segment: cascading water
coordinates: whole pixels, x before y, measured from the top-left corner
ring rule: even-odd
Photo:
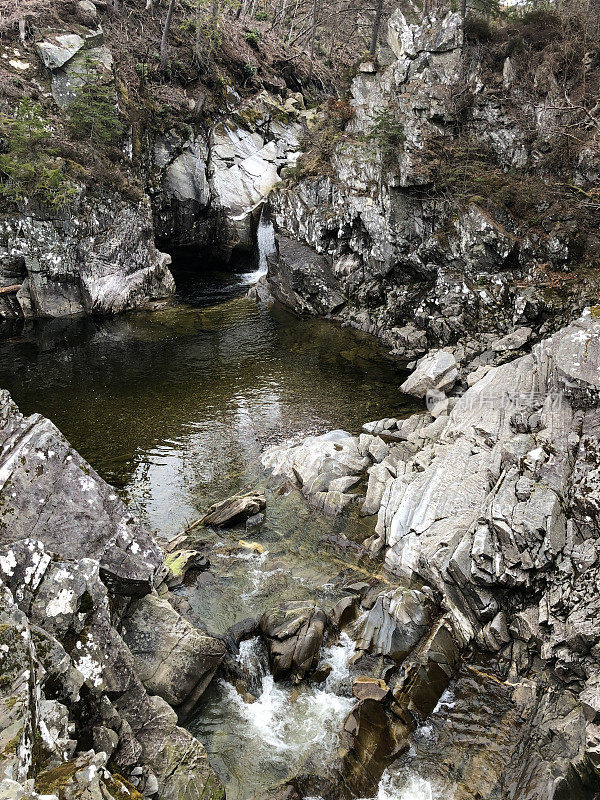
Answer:
[[[274,227],[272,222],[268,214],[263,207],[257,229],[257,243],[258,269],[243,276],[244,283],[253,284],[257,282],[259,278],[267,273],[268,268],[267,257],[276,251]]]
[[[211,709],[203,709],[203,720],[212,717],[212,728],[219,732],[218,737],[210,739],[200,727],[195,732],[206,744],[210,757],[221,766],[220,773],[223,777],[231,776],[231,782],[226,781],[227,796],[233,800],[259,793],[298,772],[309,757],[314,764],[326,767],[336,752],[343,723],[355,702],[351,695],[349,661],[355,650],[355,644],[347,634],[341,633],[340,640],[322,649],[321,660],[333,668],[326,681],[322,685],[304,684],[297,686],[282,682],[277,684],[269,672],[265,648],[258,637],[241,644],[237,661],[247,678],[248,689],[256,696],[241,695],[233,685],[223,680],[219,682],[219,695]],[[238,774],[244,774],[244,785],[239,787],[235,781]]]

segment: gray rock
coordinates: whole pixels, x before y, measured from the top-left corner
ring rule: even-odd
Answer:
[[[16,296],[19,315],[27,317],[58,317],[84,313],[97,314],[119,313],[139,306],[154,298],[166,297],[174,291],[174,282],[168,267],[171,257],[159,252],[154,245],[151,216],[147,199],[137,202],[124,199],[120,196],[103,194],[92,198],[83,191],[61,218],[60,213],[51,217],[32,211],[7,218],[0,224],[0,279],[6,269],[10,271],[16,258],[22,266],[24,276],[21,288]]]
[[[428,632],[431,619],[431,613],[427,599],[421,592],[413,590],[395,589],[379,595],[374,605],[364,618],[358,630],[357,649],[364,650],[376,655],[384,655],[401,662]]]
[[[275,679],[290,679],[297,683],[311,673],[317,666],[326,623],[326,617],[323,611],[310,601],[294,601],[282,604],[272,611],[265,613],[260,621],[261,632],[267,643],[271,668]]]
[[[266,507],[266,500],[264,494],[253,492],[243,495],[236,495],[223,501],[213,504],[202,518],[201,523],[206,526],[226,527],[236,524],[256,515]]]
[[[192,707],[208,685],[225,654],[225,647],[222,641],[196,630],[176,612],[167,600],[153,595],[148,595],[134,603],[124,622],[123,638],[132,653],[136,672],[150,694],[160,696],[171,705],[178,707],[183,715]]]
[[[455,356],[444,351],[437,351],[429,354],[417,362],[416,369],[400,387],[403,392],[422,398],[426,396],[428,390],[446,391],[452,388],[458,376],[458,369]]]
[[[512,351],[522,349],[530,339],[533,332],[531,328],[523,326],[517,329],[512,333],[493,342],[492,341],[491,347],[494,352]]]

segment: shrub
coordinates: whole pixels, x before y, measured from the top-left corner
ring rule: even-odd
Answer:
[[[258,21],[266,21],[270,20],[270,16],[267,12],[263,11],[257,11],[254,16],[254,18]]]
[[[402,124],[390,109],[382,109],[371,115],[371,124],[369,130],[365,136],[365,141],[375,143],[385,157],[398,151],[402,146],[405,140],[404,128]]]
[[[257,49],[260,41],[260,35],[259,31],[254,29],[243,34],[244,39],[255,49]]]
[[[50,206],[59,207],[65,205],[76,193],[77,189],[64,175],[61,162],[56,160],[57,152],[51,145],[52,135],[44,118],[42,108],[28,99],[23,99],[20,103],[14,116],[0,116],[0,132],[6,143],[5,150],[0,156],[0,195],[11,204],[19,204],[34,200]]]
[[[464,35],[467,41],[490,42],[493,40],[493,32],[490,24],[485,18],[477,16],[470,15],[465,19],[464,26]]]
[[[97,144],[104,145],[114,143],[123,135],[124,126],[120,119],[112,90],[108,86],[89,80],[87,75],[86,80],[77,90],[75,99],[68,109],[69,126],[72,134],[75,138],[86,139]]]

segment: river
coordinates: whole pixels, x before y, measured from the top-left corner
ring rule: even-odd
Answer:
[[[260,469],[260,451],[271,443],[339,427],[357,433],[365,421],[411,413],[414,405],[398,391],[404,375],[369,336],[322,321],[297,317],[277,305],[266,309],[245,296],[261,271],[207,263],[202,257],[183,251],[175,255],[178,298],[146,310],[115,318],[62,320],[22,324],[0,343],[0,386],[7,388],[25,414],[39,412],[51,418],[102,477],[115,486],[141,519],[166,539],[178,533],[204,512],[208,504],[252,484],[266,490],[268,503],[265,522],[250,531],[202,533],[211,548],[211,567],[182,592],[193,613],[214,632],[224,634],[229,626],[249,616],[255,617],[281,600],[311,598],[328,611],[342,594],[340,584],[373,571],[331,545],[332,533],[360,542],[373,532],[375,521],[352,514],[331,520],[309,510],[300,494],[273,489]],[[226,786],[228,800],[248,800],[307,765],[323,770],[335,751],[342,723],[352,706],[350,668],[354,647],[351,630],[325,645],[321,658],[333,667],[324,684],[295,686],[274,683],[258,639],[243,642],[238,658],[253,677],[247,697],[222,678],[212,684],[188,725],[206,746],[212,763]],[[382,779],[377,800],[434,800],[463,796],[450,789],[454,761],[471,763],[447,731],[458,731],[477,742],[477,713],[442,723],[454,706],[447,697],[429,723],[417,732],[412,749]],[[464,706],[483,694],[480,685],[463,675]],[[488,759],[494,755],[485,738],[482,746]],[[443,748],[434,746],[435,736],[443,740]]]

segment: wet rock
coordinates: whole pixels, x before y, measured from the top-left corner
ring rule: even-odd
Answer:
[[[420,398],[424,398],[429,390],[446,391],[452,388],[458,376],[458,368],[455,356],[442,350],[428,354],[417,362],[416,369],[400,387],[402,391]]]
[[[446,689],[459,662],[460,655],[458,646],[454,638],[451,624],[443,618],[436,625],[423,644],[419,647],[392,686],[395,703],[392,709],[405,720],[407,711],[417,719],[425,719],[433,710]]]
[[[425,595],[418,591],[400,588],[379,594],[373,606],[363,619],[358,631],[357,649],[380,655],[385,655],[401,662],[428,632],[431,619],[430,605]]]
[[[260,621],[261,632],[267,643],[272,673],[276,679],[289,679],[298,682],[311,673],[317,665],[326,624],[326,614],[311,601],[293,601],[281,605],[272,611],[265,613]]]
[[[258,513],[266,507],[266,500],[264,495],[260,493],[254,492],[244,495],[237,495],[220,502],[212,505],[206,515],[203,516],[201,521],[204,526],[226,527],[237,524]]]
[[[338,628],[343,628],[354,619],[358,611],[358,597],[348,596],[340,599],[330,612],[329,616],[333,625]]]
[[[383,680],[374,678],[361,676],[353,680],[352,689],[353,694],[359,701],[370,700],[381,702],[387,698],[390,693],[389,687]]]
[[[408,747],[407,737],[410,730],[402,724],[392,720],[380,701],[372,699],[366,699],[358,702],[346,720],[342,732],[339,762],[333,765],[341,783],[341,794],[346,797],[369,797],[375,795],[382,773],[396,755]]]
[[[151,694],[160,696],[171,705],[180,709],[183,717],[203,693],[225,655],[225,647],[222,641],[197,630],[177,614],[167,600],[149,595],[133,604],[124,621],[123,637],[132,654],[137,675]]]
[[[315,683],[322,683],[328,678],[332,671],[332,665],[326,662],[322,664],[319,664],[311,676],[311,680]]]
[[[267,277],[268,286],[273,297],[301,313],[310,313],[322,316],[331,316],[341,309],[346,302],[332,268],[331,262],[324,256],[319,255],[306,246],[280,235],[276,254],[269,258],[269,271]]]
[[[241,642],[252,638],[257,635],[259,628],[259,622],[254,618],[249,617],[236,623],[228,629],[228,634],[231,638],[238,648]]]
[[[194,550],[178,550],[169,554],[165,560],[165,565],[168,571],[166,581],[168,588],[174,588],[183,584],[188,572],[206,569],[211,564],[205,554]]]

